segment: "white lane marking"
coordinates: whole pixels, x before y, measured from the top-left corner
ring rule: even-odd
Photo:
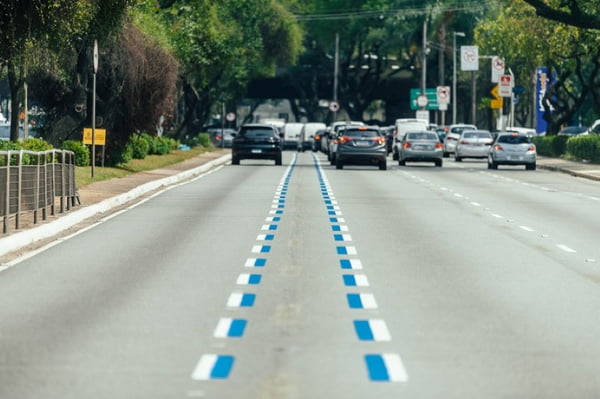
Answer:
[[[369,286],[369,282],[367,276],[365,275],[359,274],[355,274],[354,277],[356,286],[364,287],[368,287]]]
[[[211,372],[217,359],[217,355],[211,354],[207,354],[202,356],[202,357],[198,363],[192,374],[192,379],[197,380],[206,380],[210,379]]]
[[[557,247],[562,250],[568,253],[576,253],[577,251],[563,244],[558,244]]]
[[[382,356],[387,367],[387,370],[391,381],[398,382],[408,382],[408,375],[405,367],[399,355],[395,354],[383,354]]]
[[[363,309],[375,309],[378,307],[375,298],[373,294],[360,294],[360,298],[362,305]]]
[[[519,228],[525,231],[530,232],[535,232],[535,230],[534,229],[527,226],[519,226]]]
[[[477,202],[471,202],[470,204],[474,206],[479,207],[481,206],[481,204]]]
[[[221,318],[218,323],[214,331],[214,337],[219,338],[224,338],[228,337],[229,331],[231,326],[232,320],[231,318]]]
[[[495,213],[492,213],[491,215],[492,217],[500,219],[504,217],[503,216]]]
[[[369,321],[369,322],[373,336],[375,341],[391,341],[391,336],[384,320],[380,319],[373,319]]]

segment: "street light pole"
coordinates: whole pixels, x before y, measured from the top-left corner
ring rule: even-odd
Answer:
[[[451,96],[452,110],[452,124],[456,124],[456,114],[457,116],[456,107],[457,91],[456,76],[456,72],[457,68],[456,63],[456,36],[465,37],[465,32],[453,32],[453,84]]]

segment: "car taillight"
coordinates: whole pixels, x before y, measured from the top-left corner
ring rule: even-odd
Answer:
[[[536,150],[536,146],[535,145],[531,145],[528,149],[528,151],[534,151]]]
[[[504,149],[499,145],[498,144],[494,146],[493,149],[497,151],[501,151]]]
[[[372,140],[376,143],[382,145],[384,145],[386,143],[386,139],[383,137],[374,137]]]
[[[410,142],[406,142],[403,144],[403,148],[409,148],[411,147],[411,143]]]
[[[314,138],[316,140],[320,140],[321,136],[320,138],[320,135],[315,135]]]
[[[348,136],[343,136],[339,139],[339,143],[343,144],[352,141],[352,138]]]
[[[467,145],[470,143],[467,141],[460,141],[459,144],[463,145]]]
[[[435,148],[438,149],[442,149],[443,147],[443,146],[441,142],[437,142],[435,145]]]

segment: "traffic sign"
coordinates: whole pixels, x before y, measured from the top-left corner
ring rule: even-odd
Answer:
[[[498,91],[498,85],[494,85],[494,86],[490,92],[492,96],[492,100],[490,102],[490,108],[495,109],[502,109],[503,107],[503,98],[499,96]]]
[[[105,145],[106,141],[106,130],[97,128],[92,132],[92,128],[84,128],[83,133],[83,144],[87,144],[89,145],[93,144],[98,145]],[[92,136],[92,134],[94,133],[94,141]]]
[[[422,108],[426,107],[428,103],[428,99],[426,95],[422,94],[417,97],[417,105]]]
[[[231,122],[235,121],[236,117],[236,114],[232,112],[230,112],[226,114],[226,120],[230,122]]]
[[[461,71],[479,71],[479,57],[478,46],[461,46]]]
[[[338,112],[340,108],[340,106],[338,102],[336,101],[331,101],[328,107],[331,112]]]
[[[446,104],[446,105],[450,103],[450,87],[448,86],[438,86],[437,89],[437,97],[438,105]]]
[[[505,65],[504,60],[497,56],[493,56],[492,59],[491,68],[492,66],[491,81],[494,83],[498,83],[499,81],[500,76],[504,75],[505,71]]]
[[[424,93],[427,100],[427,104],[425,105],[425,109],[430,110],[438,110],[437,92],[437,88],[427,88]],[[423,107],[418,104],[418,99],[421,94],[421,89],[410,89],[410,105],[412,110],[422,109]],[[424,102],[423,100],[420,101]]]
[[[499,77],[498,88],[498,93],[500,97],[511,97],[512,93],[512,76],[510,75],[502,75]]]

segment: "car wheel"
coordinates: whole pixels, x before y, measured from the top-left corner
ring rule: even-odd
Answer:
[[[380,161],[379,164],[379,170],[387,170],[387,163],[384,159],[384,161]]]
[[[240,159],[236,157],[232,157],[232,165],[239,165],[240,163]]]
[[[455,161],[458,162],[462,162],[462,157],[459,157],[459,156],[455,154]]]
[[[335,155],[330,155],[330,165],[336,165],[336,161],[335,157],[336,159]]]
[[[498,169],[498,164],[495,162],[494,162],[492,158],[489,158],[488,161],[488,169]]]
[[[343,169],[343,165],[342,161],[338,158],[335,163],[336,169]]]
[[[445,151],[443,153],[443,157],[445,158],[449,157],[449,153]]]
[[[398,162],[400,166],[404,166],[406,165],[406,161],[404,160],[399,160]]]
[[[440,160],[436,160],[435,162],[435,166],[438,167],[442,167],[443,162],[440,158]]]
[[[526,164],[526,170],[536,170],[536,163],[532,163],[530,164]]]
[[[275,159],[275,165],[280,166],[278,165],[282,165],[282,156],[280,153]]]
[[[399,160],[399,156],[398,152],[394,150],[393,153],[392,159],[395,161]]]

